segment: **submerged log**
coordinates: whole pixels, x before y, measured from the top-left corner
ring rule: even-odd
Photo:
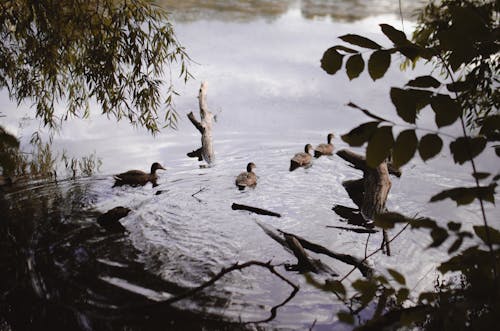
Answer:
[[[334,252],[320,245],[311,242],[297,235],[285,232],[263,224],[259,222],[256,223],[263,229],[263,231],[287,249],[293,251],[293,250],[289,245],[290,242],[294,242],[290,238],[294,238],[299,243],[302,248],[316,253],[325,255],[343,262],[354,266],[359,269],[362,274],[366,277],[371,277],[373,270],[363,261],[353,256],[346,254],[342,254]],[[319,268],[323,271],[326,266],[319,260],[313,260],[316,268],[320,262]],[[289,237],[288,242],[285,238]]]
[[[318,244],[309,241],[297,235],[289,233],[283,231],[278,229],[278,231],[284,235],[292,236],[296,238],[298,241],[304,248],[316,253],[325,255],[354,266],[359,269],[363,276],[367,277],[371,277],[373,273],[372,268],[368,266],[365,262],[351,255],[338,253],[332,251]]]
[[[327,225],[326,227],[329,228],[333,228],[341,230],[349,231],[359,233],[366,233],[373,234],[371,233],[376,233],[379,231],[372,229],[366,229],[350,227],[334,226]]]
[[[199,97],[200,121],[197,121],[192,111],[187,116],[191,122],[197,129],[201,134],[201,140],[202,146],[198,149],[187,154],[190,157],[197,157],[201,162],[201,159],[205,160],[209,165],[212,164],[215,159],[212,140],[212,125],[214,116],[208,109],[206,97],[207,83],[202,81],[199,93]]]
[[[267,210],[255,207],[240,204],[234,203],[231,205],[232,210],[244,210],[259,214],[261,215],[272,216],[280,218],[282,216],[278,213],[277,213]]]

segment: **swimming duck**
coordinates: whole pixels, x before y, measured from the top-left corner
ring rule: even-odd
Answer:
[[[297,153],[291,160],[290,165],[290,169],[288,170],[292,171],[299,167],[305,167],[310,165],[311,163],[312,157],[310,153],[313,149],[312,145],[310,144],[306,144],[304,150],[306,152]]]
[[[115,180],[114,186],[128,185],[135,186],[142,186],[150,182],[155,186],[157,186],[156,181],[157,179],[156,170],[161,169],[166,170],[162,165],[157,162],[152,164],[150,174],[140,170],[130,170],[126,172],[112,176]]]
[[[323,155],[331,155],[333,154],[334,146],[332,143],[333,137],[334,139],[334,135],[333,133],[329,133],[327,137],[327,144],[322,143],[317,146],[314,150],[314,156],[317,158]]]
[[[253,170],[257,166],[252,162],[251,162],[247,164],[247,171],[245,172],[240,173],[237,177],[235,181],[236,187],[237,185],[240,190],[242,190],[246,187],[252,187],[256,185],[257,177]]]

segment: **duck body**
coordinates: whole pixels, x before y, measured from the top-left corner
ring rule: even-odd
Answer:
[[[327,137],[327,143],[325,144],[323,143],[318,145],[314,150],[314,156],[317,158],[323,155],[333,155],[334,146],[332,142],[334,136],[331,132]]]
[[[237,187],[241,190],[242,190],[246,187],[254,187],[257,183],[257,177],[253,170],[257,166],[252,162],[247,164],[247,171],[245,172],[240,173],[236,178],[235,183]]]
[[[310,165],[311,165],[312,157],[310,153],[312,149],[312,145],[308,144],[304,147],[304,152],[298,153],[292,158],[290,162],[290,166],[289,170],[292,171],[298,168],[299,167],[306,167]]]
[[[143,186],[149,182],[150,182],[155,186],[157,178],[156,170],[160,169],[167,170],[160,164],[156,162],[151,165],[151,172],[149,173],[139,170],[130,170],[126,172],[119,174],[113,176],[115,183],[113,187],[116,186],[128,185],[135,186]]]

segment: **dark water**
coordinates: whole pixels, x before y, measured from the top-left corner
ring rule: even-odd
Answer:
[[[288,172],[289,158],[307,144],[325,142],[328,131],[342,134],[367,119],[344,105],[351,100],[384,116],[396,119],[388,94],[390,86],[400,86],[426,68],[418,67],[416,73],[400,72],[396,63],[383,79],[374,84],[366,74],[351,83],[342,73],[330,77],[319,68],[319,60],[326,49],[339,41],[336,36],[352,32],[369,36],[382,43],[387,42],[379,35],[377,23],[400,24],[393,1],[378,1],[370,8],[367,1],[251,1],[251,5],[235,1],[164,1],[173,10],[177,34],[196,63],[192,67],[197,80],[178,86],[182,95],[176,101],[181,117],[178,131],[165,131],[153,138],[143,131],[99,117],[98,109],[88,121],[70,120],[55,139],[53,147],[67,150],[78,156],[94,152],[104,161],[99,177],[55,183],[34,182],[0,193],[1,212],[0,235],[0,329],[53,330],[246,329],[307,329],[315,322],[315,330],[343,329],[335,313],[344,307],[335,298],[308,284],[303,275],[286,270],[281,264],[296,262],[294,257],[264,233],[257,222],[295,233],[337,252],[363,257],[367,235],[328,229],[326,225],[346,225],[331,209],[334,204],[353,206],[341,184],[345,180],[362,176],[336,156],[316,160],[311,168]],[[480,221],[476,204],[458,210],[451,202],[428,205],[430,194],[458,185],[471,185],[469,170],[450,165],[450,159],[445,155],[425,164],[414,159],[404,170],[402,179],[394,179],[387,208],[410,216],[421,215],[439,219],[463,221],[465,229]],[[393,243],[391,257],[375,255],[369,263],[382,273],[388,268],[396,268],[406,275],[409,288],[418,291],[431,287],[438,273],[434,266],[447,255],[441,251],[424,249],[430,242],[427,232],[406,232]],[[201,80],[208,81],[208,103],[218,120],[214,127],[215,167],[200,170],[197,162],[184,155],[199,146],[199,134],[184,117],[191,109],[197,113],[197,91]],[[300,286],[300,291],[267,322],[253,325],[240,323],[270,319],[272,309],[290,295],[292,288],[264,269],[253,267],[227,275],[200,293],[167,306],[158,304],[199,285],[232,264],[251,260],[272,261],[282,275]],[[160,173],[159,186],[113,188],[112,174],[135,168],[146,169],[157,160],[169,169]],[[30,111],[26,105],[17,108],[2,94],[0,102],[8,116],[2,124],[25,141],[37,121],[17,121]],[[121,221],[127,234],[108,233],[96,223],[97,216],[119,205],[133,210]],[[258,185],[254,190],[238,191],[233,178],[251,161],[257,164]],[[280,219],[230,210],[233,202],[269,209],[282,214]],[[348,265],[326,258],[321,260],[342,276],[351,269]],[[487,157],[478,160],[480,170],[498,171],[498,166]],[[433,126],[432,110],[424,110],[420,120],[423,127]],[[380,247],[380,234],[370,237],[368,253]],[[494,220],[500,217],[498,209],[488,204],[488,213]],[[336,138],[336,148],[348,147]],[[354,280],[361,275],[356,272],[349,279]],[[371,17],[369,13],[386,15]],[[404,28],[411,29],[411,21]]]

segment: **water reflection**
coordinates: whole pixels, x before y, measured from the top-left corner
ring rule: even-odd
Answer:
[[[99,213],[88,208],[97,198],[99,181],[71,181],[40,185],[34,183],[15,192],[0,196],[0,208],[3,212],[0,227],[0,264],[2,272],[0,276],[0,321],[5,320],[12,330],[50,329],[55,330],[93,330],[98,329],[129,330],[202,329],[209,330],[246,329],[237,322],[225,321],[223,317],[195,308],[209,306],[224,307],[227,303],[226,296],[211,296],[200,294],[190,298],[190,309],[186,310],[184,305],[162,306],[160,310],[150,306],[151,302],[163,300],[186,291],[173,280],[167,281],[148,271],[144,263],[140,261],[139,254],[125,234],[106,232],[95,222]],[[140,307],[152,307],[145,310]]]
[[[292,9],[298,9],[304,18],[311,19],[329,17],[337,21],[344,21],[351,22],[371,16],[392,13],[398,15],[402,14],[405,19],[413,18],[417,9],[422,7],[423,1],[400,1],[401,9],[398,1],[388,0],[339,0],[335,1],[329,0],[252,0],[248,1],[230,0],[158,0],[157,3],[170,11],[175,19],[180,22],[193,21],[203,19],[209,19],[227,21],[248,21],[263,18],[267,20],[273,20]]]

